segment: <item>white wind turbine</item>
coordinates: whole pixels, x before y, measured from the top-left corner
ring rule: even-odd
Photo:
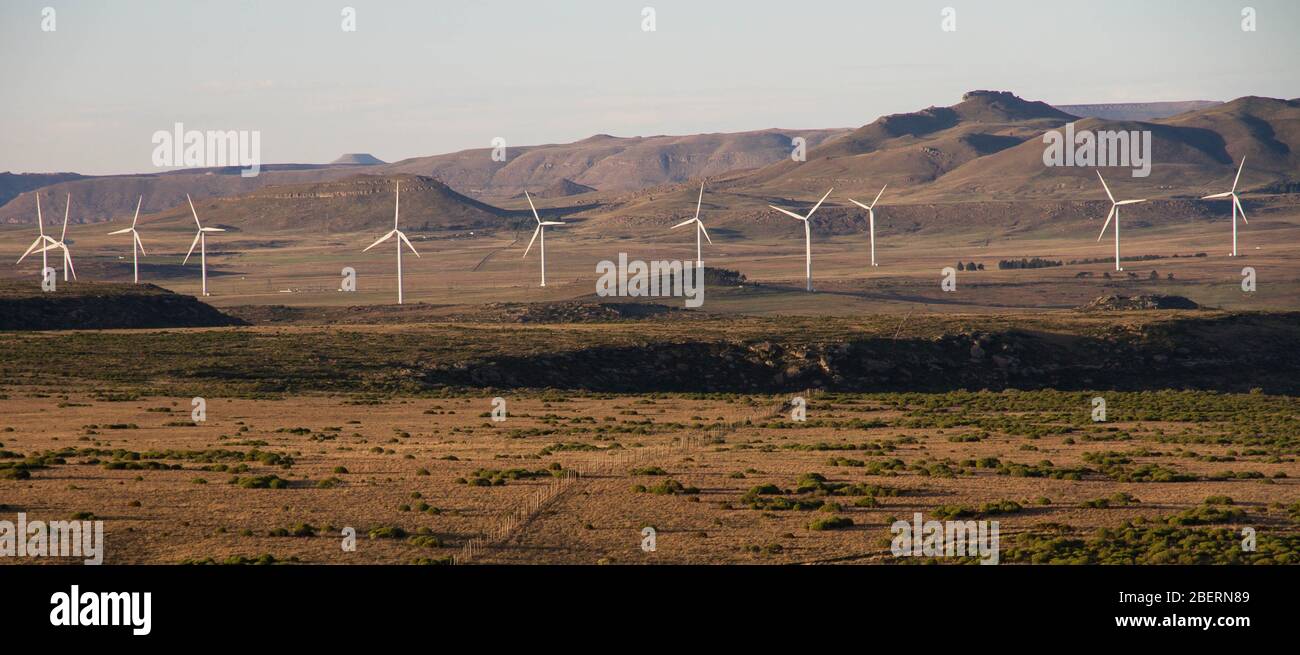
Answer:
[[[712,245],[711,239],[708,234],[702,222],[699,218],[702,200],[702,195],[704,188],[704,184],[702,181],[697,202],[697,209],[694,218],[682,222],[669,229],[674,229],[694,223],[697,227],[696,233],[697,239],[697,256],[696,261],[698,266],[702,265],[701,248],[701,234]]]
[[[110,235],[115,235],[128,233],[132,233],[133,243],[133,263],[134,277],[133,282],[138,284],[138,255],[141,253],[147,254],[138,233],[135,228],[137,223],[142,201],[142,195],[138,199],[137,208],[131,226],[127,228],[108,233]]]
[[[47,257],[48,245],[55,242],[52,238],[44,234],[43,227],[43,219],[40,206],[39,195],[36,195],[36,203],[38,215],[38,224],[39,236],[29,247],[19,259],[17,263],[21,263],[25,257],[33,252],[39,247],[41,247],[42,261],[41,276],[44,280],[45,271],[48,266]]]
[[[1107,186],[1099,171],[1097,173],[1112,205],[1102,229],[1097,240],[1100,241],[1113,216],[1115,223],[1115,271],[1122,271],[1120,251],[1120,226],[1119,207],[1123,205],[1135,204],[1145,202],[1147,199],[1116,201]]]
[[[806,288],[808,292],[813,292],[811,270],[811,248],[810,219],[813,214],[830,194],[834,190],[832,188],[816,203],[806,216],[802,216],[781,208],[769,205],[769,207],[801,221],[804,222],[806,263]]]
[[[1210,199],[1231,198],[1232,202],[1232,238],[1233,246],[1231,256],[1237,256],[1237,228],[1236,219],[1239,211],[1243,221],[1248,224],[1244,210],[1235,191],[1244,165],[1244,156],[1231,189],[1227,192],[1205,196],[1203,199]]]
[[[536,209],[527,191],[524,192],[534,215],[537,226],[523,256],[526,257],[534,242],[540,237],[539,247],[540,251],[541,273],[541,281],[540,286],[546,287],[545,274],[544,228],[548,226],[564,225],[564,222],[554,221],[541,221]]]
[[[396,182],[396,189],[394,223],[394,229],[380,238],[362,251],[364,252],[397,235],[397,271],[398,305],[403,304],[402,254],[402,248],[403,242],[419,258],[419,254],[404,233],[398,229],[398,225],[400,210],[400,182]]]
[[[196,245],[200,246],[201,256],[202,288],[202,296],[209,296],[206,284],[206,233],[213,232],[223,232],[226,230],[219,228],[203,227],[200,222],[188,192],[187,199],[191,208],[197,227],[196,235],[182,264],[186,264]]]
[[[887,186],[887,183],[880,191],[870,205],[865,205],[851,198],[850,201],[867,210],[869,215],[870,243],[871,266],[878,266],[875,255],[874,224],[874,205],[877,203]]]
[[[42,252],[58,249],[62,249],[63,261],[63,278],[65,282],[68,281],[69,271],[71,271],[72,279],[76,279],[75,267],[73,266],[69,248],[66,243],[66,235],[69,218],[70,204],[70,192],[67,197],[67,201],[65,205],[65,216],[60,238],[57,241],[47,237],[48,243],[42,250]]]

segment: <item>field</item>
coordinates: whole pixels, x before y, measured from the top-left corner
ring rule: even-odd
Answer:
[[[109,563],[172,563],[240,558],[333,563],[449,562],[470,539],[495,532],[508,515],[545,489],[561,487],[552,500],[475,554],[472,562],[559,563],[890,562],[888,524],[913,515],[996,519],[1001,525],[1004,562],[1297,562],[1300,552],[1300,511],[1296,491],[1299,406],[1292,397],[1198,392],[1107,393],[1111,415],[1105,424],[1090,421],[1091,394],[1058,392],[955,392],[943,394],[813,394],[803,424],[779,413],[784,397],[730,394],[508,394],[508,419],[490,421],[491,397],[460,393],[373,399],[311,393],[275,399],[208,398],[206,422],[191,424],[189,399],[100,392],[63,394],[11,389],[1,402],[6,472],[29,471],[3,482],[6,510],[48,517],[92,516],[105,521]],[[1234,533],[1247,526],[1258,530],[1259,551],[1241,553]],[[354,527],[360,537],[354,553],[340,549],[342,528]],[[658,530],[656,551],[641,551],[641,528]],[[840,529],[817,529],[816,521],[833,516],[852,520]],[[581,476],[565,483],[564,470]]]

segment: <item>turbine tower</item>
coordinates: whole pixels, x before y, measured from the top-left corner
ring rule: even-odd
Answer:
[[[865,205],[851,198],[850,201],[867,210],[869,215],[870,244],[871,266],[878,266],[875,255],[874,222],[874,205],[877,203],[887,186],[887,183],[880,191],[870,205]]]
[[[1119,207],[1125,205],[1141,203],[1147,199],[1116,201],[1107,186],[1098,170],[1097,175],[1101,181],[1106,193],[1112,204],[1105,223],[1097,240],[1099,242],[1103,236],[1112,218],[1115,220],[1115,271],[1122,271],[1120,249],[1120,226]]]
[[[694,223],[697,227],[696,231],[697,241],[697,256],[696,261],[698,266],[702,266],[701,247],[701,234],[712,245],[711,239],[699,217],[702,200],[702,195],[704,188],[704,183],[702,182],[700,188],[699,196],[697,199],[697,209],[694,218],[685,221],[673,226],[669,229],[674,229]]]
[[[146,254],[144,247],[136,229],[136,226],[142,201],[142,195],[138,199],[137,208],[131,226],[127,228],[108,233],[110,235],[115,235],[128,233],[132,234],[133,243],[132,247],[133,253],[133,283],[138,284],[138,255],[142,253]]]
[[[394,236],[397,236],[397,271],[398,305],[403,304],[402,254],[402,245],[406,244],[419,259],[419,254],[404,233],[398,229],[398,225],[400,209],[400,180],[396,184],[394,224],[394,229],[383,236],[362,251],[365,252]]]
[[[805,240],[806,268],[806,289],[809,293],[813,291],[811,269],[811,250],[810,219],[813,214],[830,194],[834,190],[832,188],[816,203],[806,216],[802,216],[781,208],[769,205],[771,208],[803,222],[804,226]]]
[[[564,225],[564,222],[554,221],[541,221],[537,211],[531,200],[530,195],[525,191],[526,197],[532,210],[537,226],[523,256],[526,257],[532,246],[534,241],[540,236],[540,243],[539,243],[541,267],[541,287],[546,287],[545,271],[544,226],[551,226]]]
[[[47,257],[48,244],[54,243],[53,239],[44,234],[43,227],[43,221],[39,199],[39,194],[36,194],[36,201],[38,216],[38,224],[39,236],[29,247],[19,259],[16,263],[21,263],[25,258],[39,247],[42,257],[41,277],[44,279],[45,271],[48,266]]]
[[[1206,196],[1201,199],[1212,199],[1231,198],[1232,204],[1232,252],[1230,256],[1237,257],[1237,227],[1236,220],[1239,211],[1243,221],[1248,224],[1244,210],[1235,191],[1244,166],[1244,162],[1245,158],[1243,157],[1230,191]]]
[[[202,287],[202,296],[209,296],[206,284],[206,233],[213,232],[223,232],[226,230],[219,228],[203,227],[200,222],[188,192],[187,199],[191,208],[197,227],[196,235],[182,264],[186,264],[196,245],[200,245],[201,257]]]

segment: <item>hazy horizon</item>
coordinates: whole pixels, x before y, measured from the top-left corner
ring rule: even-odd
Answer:
[[[767,1],[730,5],[675,1],[528,3],[315,2],[300,0],[273,3],[22,1],[0,4],[0,40],[9,65],[0,75],[8,100],[1,106],[0,171],[102,174],[153,172],[151,135],[179,123],[197,130],[259,130],[263,163],[326,163],[345,153],[368,153],[386,161],[488,147],[495,136],[514,146],[572,142],[600,133],[622,136],[858,127],[886,114],[953,104],[973,89],[1002,90],[1057,105],[1235,99],[1246,95],[1300,97],[1299,48],[1290,28],[1300,23],[1300,4],[1257,0],[1257,32],[1241,31],[1241,5],[1218,2],[1096,2],[1082,13],[1075,4],[1008,1],[987,7],[941,2],[809,3],[794,15],[787,4]],[[957,31],[942,32],[940,10],[947,5],[957,9]],[[341,9],[355,6],[357,31],[343,32]],[[655,7],[656,31],[641,31],[643,6]],[[42,9],[55,7],[57,30],[42,32]]]

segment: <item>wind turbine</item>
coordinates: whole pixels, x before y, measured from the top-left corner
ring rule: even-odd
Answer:
[[[47,237],[48,243],[41,252],[59,249],[63,250],[63,277],[65,282],[68,281],[69,272],[71,269],[72,279],[76,279],[75,267],[72,264],[72,259],[66,243],[66,233],[69,219],[70,201],[70,192],[65,206],[65,217],[60,238],[57,241]]]
[[[697,266],[702,265],[701,248],[701,243],[700,234],[712,245],[711,239],[699,218],[702,200],[702,195],[704,188],[704,184],[702,181],[699,196],[697,199],[697,209],[694,218],[685,221],[673,226],[669,229],[673,229],[695,223],[697,227],[696,233],[697,239]]]
[[[1146,199],[1115,201],[1114,197],[1107,186],[1099,171],[1097,173],[1112,205],[1097,241],[1100,242],[1113,216],[1115,223],[1115,271],[1122,271],[1120,251],[1120,228],[1119,207],[1123,205],[1135,204],[1139,203],[1146,202]]]
[[[539,245],[540,250],[541,270],[541,281],[540,286],[545,287],[545,263],[544,240],[544,226],[564,225],[564,222],[554,221],[541,221],[536,209],[527,191],[524,192],[534,215],[537,226],[523,256],[526,257],[532,246],[534,241],[541,237]]]
[[[877,203],[887,186],[887,183],[880,191],[870,205],[865,205],[851,198],[850,201],[867,210],[869,215],[870,240],[871,264],[873,267],[877,266],[875,255],[874,226],[874,205]]]
[[[1248,224],[1244,210],[1235,191],[1243,168],[1244,168],[1244,156],[1231,189],[1227,192],[1205,196],[1201,199],[1210,199],[1231,198],[1232,202],[1232,234],[1233,246],[1231,256],[1237,256],[1237,230],[1236,219],[1239,211],[1243,221]]]
[[[400,208],[400,180],[396,185],[396,191],[394,225],[394,229],[380,238],[362,251],[365,252],[396,235],[397,239],[397,270],[398,304],[403,304],[402,257],[402,246],[404,242],[419,259],[419,254],[404,233],[398,229],[398,224]]]
[[[811,270],[811,245],[810,224],[809,220],[813,214],[830,194],[833,189],[832,187],[816,204],[805,217],[781,208],[769,205],[769,207],[804,222],[806,262],[806,288],[808,292],[813,292]]]
[[[46,236],[43,231],[43,221],[38,194],[36,197],[36,202],[38,214],[38,224],[39,236],[29,247],[19,259],[17,263],[21,263],[25,257],[37,249],[38,246],[47,246],[55,241],[50,237]],[[42,261],[41,276],[44,280],[45,271],[48,266],[47,259],[47,255],[48,247],[42,247],[40,251],[42,255]]]
[[[191,208],[197,227],[196,235],[182,264],[186,264],[196,245],[200,245],[201,255],[202,285],[202,296],[209,296],[206,285],[206,233],[213,232],[223,232],[226,230],[219,228],[203,227],[200,222],[188,192],[187,199]]]
[[[137,208],[132,222],[131,227],[108,233],[114,235],[132,233],[133,243],[133,263],[134,277],[133,282],[138,284],[138,254],[143,253],[147,255],[141,240],[135,228],[137,223],[142,201],[142,195],[138,199]]]

